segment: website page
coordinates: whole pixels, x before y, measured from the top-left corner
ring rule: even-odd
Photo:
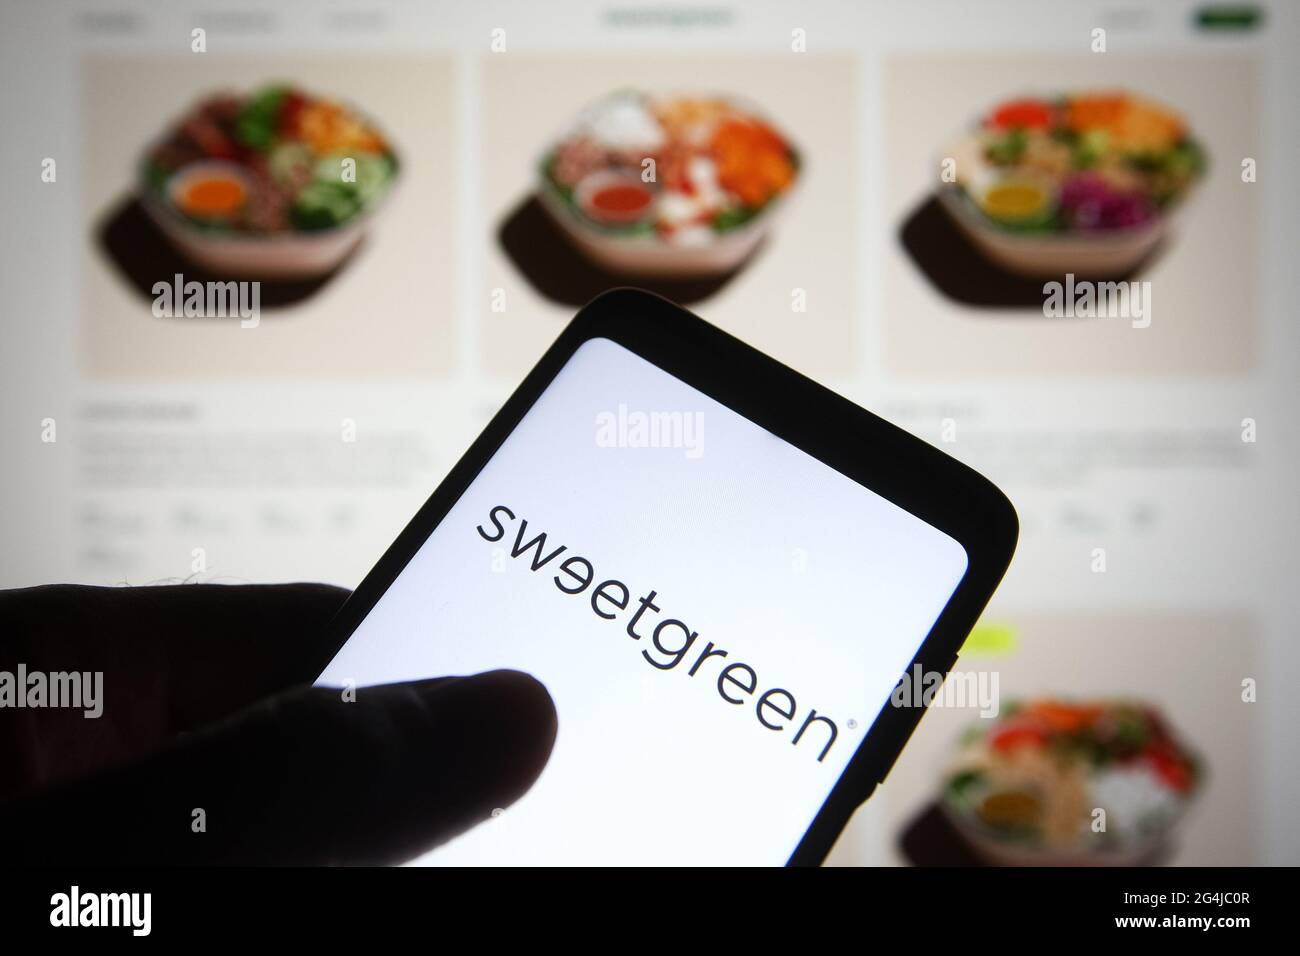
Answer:
[[[1015,502],[1022,534],[1008,574],[959,657],[949,693],[940,693],[883,785],[853,818],[826,861],[834,866],[1016,861],[1027,837],[1053,860],[1077,861],[1105,809],[1105,853],[1182,866],[1300,862],[1293,694],[1299,676],[1295,409],[1300,368],[1295,279],[1300,11],[1291,3],[1108,2],[736,3],[148,2],[6,3],[0,17],[5,217],[0,586],[309,582],[355,587],[580,307],[613,284],[655,291],[980,471]],[[964,556],[951,540],[620,348],[596,341],[579,352],[323,675],[331,687],[508,666],[534,671],[560,704],[554,759],[518,805],[428,857],[431,862],[538,860],[575,813],[600,822],[565,853],[575,861],[777,862],[788,856],[962,572]],[[664,833],[621,826],[615,816],[671,806],[679,780],[653,773],[668,758],[708,798]],[[636,412],[682,412],[677,448],[632,448],[626,433]],[[581,808],[565,804],[566,782],[596,763],[606,769]],[[1061,740],[1084,743],[1070,769],[1045,758]],[[672,515],[644,506],[670,488]]]

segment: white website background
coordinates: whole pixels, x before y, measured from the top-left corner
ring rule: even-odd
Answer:
[[[1294,687],[1300,676],[1292,547],[1300,528],[1294,497],[1300,330],[1293,318],[1300,181],[1286,170],[1300,149],[1294,106],[1300,11],[1294,3],[1261,3],[1257,28],[1228,34],[1197,28],[1198,2],[766,3],[655,6],[573,2],[558,16],[542,5],[484,2],[163,4],[115,0],[0,6],[0,99],[13,127],[0,143],[9,228],[3,243],[3,494],[0,584],[323,581],[354,588],[577,308],[543,298],[500,249],[501,224],[532,186],[541,149],[586,103],[628,83],[673,90],[697,85],[755,100],[802,145],[807,167],[786,219],[745,272],[689,308],[988,475],[1015,503],[1023,527],[1016,557],[984,621],[1011,640],[998,650],[964,651],[960,667],[1000,672],[1002,695],[1135,696],[1157,703],[1206,760],[1207,785],[1170,862],[1192,864],[1292,863],[1300,857]],[[144,360],[121,344],[112,364],[87,343],[124,343],[119,332],[151,322],[149,299],[130,295],[101,248],[102,223],[132,186],[140,150],[201,95],[278,80],[355,102],[395,137],[405,164],[392,212],[351,266],[314,297],[264,315],[259,329],[228,328],[249,362],[215,362],[234,347],[175,344]],[[1125,85],[1175,107],[1212,148],[1208,177],[1150,278],[1154,313],[1148,330],[1108,319],[1061,327],[1037,316],[966,307],[935,291],[904,248],[899,229],[930,189],[944,138],[1004,96]],[[882,790],[856,815],[827,862],[847,864],[903,863],[898,835],[935,796],[954,741],[978,715],[968,710],[928,713]],[[641,573],[565,526],[542,524],[618,576]],[[278,364],[260,343],[268,331],[294,360]],[[1239,701],[1244,678],[1266,689],[1251,706]],[[208,53],[190,54],[193,27],[207,28]],[[43,158],[58,160],[58,183],[40,181]],[[1244,157],[1259,161],[1257,182],[1239,180]],[[40,441],[45,419],[58,421],[58,443]],[[1090,53],[1095,29],[1107,30],[1108,52]],[[806,292],[809,312],[791,312],[792,289]],[[807,54],[790,52],[794,28],[806,33]],[[1258,442],[1240,440],[1246,418],[1258,423]],[[506,30],[507,52],[491,52],[494,29]],[[1217,303],[1188,320],[1187,300]]]

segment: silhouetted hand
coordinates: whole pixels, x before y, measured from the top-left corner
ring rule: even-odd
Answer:
[[[81,708],[0,709],[0,861],[6,864],[117,863],[378,863],[405,860],[475,825],[524,794],[542,771],[555,740],[556,715],[548,693],[535,679],[512,670],[364,688],[348,703],[339,690],[308,687],[336,648],[326,645],[325,626],[348,592],[319,584],[231,586],[196,585],[126,588],[54,586],[0,592],[0,672],[103,672],[102,716],[87,719]],[[206,830],[195,831],[200,809]]]

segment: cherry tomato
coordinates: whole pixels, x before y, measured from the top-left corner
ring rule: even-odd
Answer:
[[[1161,781],[1172,790],[1181,793],[1189,792],[1193,783],[1193,777],[1190,766],[1177,755],[1164,748],[1151,749],[1146,755],[1146,758]]]
[[[1042,728],[1029,723],[1019,722],[1012,722],[992,732],[989,741],[990,747],[999,752],[1007,752],[1022,746],[1031,746],[1040,747],[1045,745],[1048,739],[1047,734]]]
[[[1006,102],[997,107],[990,116],[989,125],[1001,129],[1023,128],[1030,129],[1046,128],[1052,124],[1052,108],[1048,103],[1038,100],[1026,99]]]

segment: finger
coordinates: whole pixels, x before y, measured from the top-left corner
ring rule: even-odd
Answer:
[[[150,753],[175,734],[225,716],[283,688],[314,680],[333,652],[325,624],[348,596],[344,589],[314,584],[282,585],[184,585],[114,588],[62,585],[0,592],[0,670],[15,674],[20,663],[28,672],[101,674],[102,714],[87,720],[82,708],[5,710],[0,716],[0,764],[16,770],[0,778],[0,799]]]
[[[544,768],[556,736],[556,716],[549,694],[537,680],[512,670],[363,689],[348,703],[336,689],[312,688],[288,692],[185,739],[183,744],[140,764],[102,774],[0,811],[0,859],[14,863],[381,863],[405,860],[484,820],[525,793]],[[206,832],[194,832],[197,811],[201,810]]]

